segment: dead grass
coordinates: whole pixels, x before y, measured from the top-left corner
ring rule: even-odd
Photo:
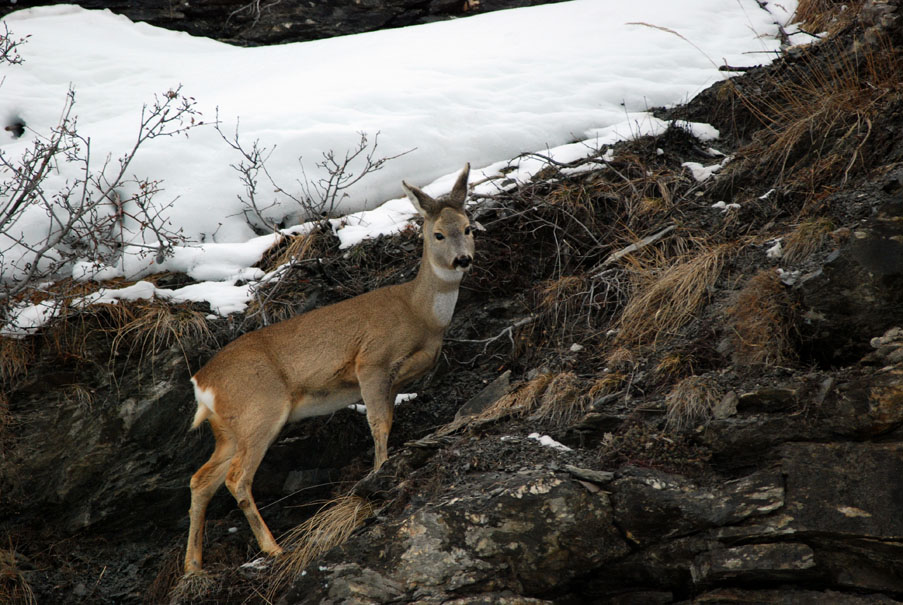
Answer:
[[[716,383],[710,377],[693,375],[686,378],[677,383],[666,397],[667,410],[666,415],[666,429],[678,432],[701,424],[705,425],[712,419],[715,407],[722,400],[722,394]]]
[[[545,334],[558,339],[558,345],[567,345],[571,343],[591,343],[597,341],[601,331],[608,328],[611,316],[624,305],[628,297],[629,286],[627,274],[620,266],[604,270],[566,276],[541,282],[537,288],[537,305],[541,318],[540,324]]]
[[[436,435],[447,435],[465,426],[477,426],[509,417],[526,418],[534,421],[551,423],[560,426],[565,426],[572,422],[590,405],[594,398],[602,395],[601,388],[594,385],[587,390],[584,383],[572,372],[549,373],[540,374],[505,395],[478,414],[457,418],[437,431]]]
[[[368,518],[373,515],[374,507],[369,501],[356,495],[349,494],[327,502],[316,514],[283,537],[281,541],[287,552],[277,563],[270,578],[270,588],[267,599],[273,600],[277,591],[288,583],[311,563],[330,550],[346,542],[351,535]]]
[[[820,247],[830,232],[834,230],[834,223],[828,218],[816,218],[803,221],[789,234],[783,239],[784,259],[791,263],[797,263],[806,259]]]
[[[0,380],[7,385],[13,378],[27,373],[28,364],[34,359],[34,353],[33,342],[29,339],[17,339],[0,336]]]
[[[149,300],[108,305],[109,315],[113,321],[106,331],[113,334],[111,353],[117,355],[125,352],[131,355],[137,352],[141,360],[164,348],[176,345],[184,352],[186,344],[213,340],[213,336],[209,329],[205,314],[186,305],[170,305],[164,301]]]
[[[157,575],[143,593],[143,603],[150,605],[161,603],[174,603],[197,601],[197,597],[207,591],[197,591],[197,586],[191,586],[187,578],[183,581],[183,551],[181,547],[172,548],[162,557],[162,561],[159,565]]]
[[[873,121],[881,110],[883,99],[900,88],[899,74],[903,67],[898,50],[888,41],[882,40],[876,44],[864,46],[853,52],[828,40],[785,67],[767,86],[758,87],[756,93],[740,93],[741,101],[766,127],[751,146],[741,152],[741,156],[753,158],[765,172],[778,174],[778,182],[805,192],[810,198],[819,195],[827,187],[842,186],[853,175],[868,170],[868,144],[873,132]]]
[[[665,267],[635,262],[634,269],[634,292],[619,319],[616,344],[621,346],[642,345],[656,346],[662,338],[675,336],[680,328],[690,321],[706,301],[720,274],[726,257],[735,249],[736,244],[725,244],[709,247],[704,247],[694,254],[689,254]]]
[[[662,356],[662,357],[656,365],[654,372],[658,378],[667,381],[671,381],[681,376],[693,373],[694,361],[692,356],[680,351],[672,351]]]
[[[319,232],[315,231],[309,234],[289,236],[284,236],[266,252],[258,266],[266,271],[271,271],[286,264],[311,258],[321,253],[323,242]]]
[[[596,379],[590,387],[586,394],[586,398],[590,403],[601,397],[619,391],[628,378],[624,373],[618,372],[610,372],[605,374],[600,378]]]
[[[12,605],[32,605],[37,603],[30,585],[24,573],[19,567],[17,559],[17,553],[11,548],[0,549],[0,603],[6,603]]]
[[[538,400],[535,409],[529,416],[529,420],[549,421],[557,425],[565,425],[571,423],[586,408],[587,398],[582,395],[582,383],[573,372],[563,372],[554,375],[548,383]]]
[[[507,416],[513,416],[523,417],[533,412],[539,404],[546,389],[553,380],[554,375],[550,373],[542,373],[506,395],[484,410],[480,414],[463,419],[459,426],[466,424],[481,424],[494,421]]]
[[[181,576],[175,584],[168,594],[170,605],[190,605],[197,603],[206,602],[210,595],[217,587],[219,578],[208,572],[202,572]]]
[[[794,22],[799,23],[802,29],[811,33],[819,33],[823,32],[834,33],[852,21],[858,14],[866,0],[849,0],[841,3],[836,0],[800,0],[794,14]]]
[[[795,309],[775,270],[763,269],[751,278],[738,294],[734,305],[727,309],[727,314],[734,354],[734,362],[743,365],[782,365],[794,359]]]

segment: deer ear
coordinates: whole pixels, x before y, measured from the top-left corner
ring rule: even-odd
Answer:
[[[447,199],[447,205],[460,210],[464,210],[468,188],[468,181],[470,168],[470,164],[466,163]]]
[[[402,181],[402,186],[407,196],[417,210],[424,218],[438,215],[441,209],[441,205],[433,198],[417,187]]]

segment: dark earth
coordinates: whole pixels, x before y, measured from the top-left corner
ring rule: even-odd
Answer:
[[[205,305],[170,307],[160,302],[92,307],[26,340],[1,342],[0,367],[6,397],[0,410],[0,600],[15,603],[812,603],[870,604],[903,602],[903,137],[903,9],[899,0],[840,3],[800,2],[799,15],[814,43],[788,50],[772,64],[721,81],[683,106],[655,111],[674,123],[663,135],[627,141],[575,165],[551,165],[527,185],[476,200],[471,216],[479,223],[475,269],[466,277],[440,362],[432,373],[407,389],[419,397],[398,406],[386,466],[370,475],[373,447],[363,415],[349,410],[288,426],[270,449],[255,478],[254,494],[268,524],[290,553],[256,566],[256,542],[230,494],[221,489],[208,512],[204,576],[181,578],[191,475],[213,450],[209,429],[188,432],[195,406],[189,377],[226,342],[267,322],[414,276],[420,255],[419,234],[413,230],[341,252],[332,233],[319,232],[260,309],[209,321]],[[307,39],[463,14],[465,2],[309,2],[323,23],[317,33],[277,37],[264,21],[277,10],[295,34],[307,27],[300,3],[221,3],[158,6],[154,3],[103,4],[152,23],[248,44]],[[722,138],[705,144],[681,127],[682,120],[711,123]],[[718,164],[731,157],[712,178],[698,183],[683,163]],[[335,32],[351,10],[374,14],[368,25]],[[260,262],[269,269],[294,243],[287,240]],[[548,435],[570,449],[543,447],[531,434]],[[157,284],[186,284],[185,275],[160,275]],[[157,317],[155,329],[136,330],[138,317]],[[256,24],[243,13],[234,10],[260,8]],[[482,1],[479,11],[514,5]]]

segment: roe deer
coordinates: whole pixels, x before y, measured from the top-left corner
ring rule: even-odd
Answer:
[[[463,274],[472,266],[474,246],[470,223],[464,211],[470,164],[465,165],[449,195],[436,199],[403,181],[403,189],[423,219],[423,253],[418,275],[410,282],[381,288],[245,334],[226,346],[192,377],[198,406],[192,429],[208,419],[217,444],[210,458],[191,478],[190,524],[185,563],[186,574],[202,570],[202,547],[206,508],[215,491],[225,482],[247,519],[263,553],[275,556],[282,552],[259,513],[251,492],[252,479],[265,453],[287,421],[331,413],[362,399],[375,446],[374,471],[387,460],[387,440],[392,423],[395,398],[401,386],[425,374],[437,361],[444,332],[451,320]]]

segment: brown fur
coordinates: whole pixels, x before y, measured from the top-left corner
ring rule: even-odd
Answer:
[[[379,468],[387,458],[387,441],[393,418],[394,400],[401,386],[425,374],[435,364],[456,298],[460,280],[473,258],[473,240],[464,210],[469,169],[466,165],[448,198],[435,200],[416,187],[404,184],[405,191],[424,219],[424,251],[420,271],[413,281],[375,290],[328,307],[321,308],[247,334],[227,345],[193,377],[199,401],[194,426],[208,419],[217,443],[210,460],[192,477],[191,521],[185,564],[186,574],[201,570],[204,515],[211,496],[224,482],[245,514],[263,552],[276,556],[282,552],[260,515],[251,494],[252,477],[269,446],[287,421],[333,412],[363,398],[375,446],[374,470]]]

